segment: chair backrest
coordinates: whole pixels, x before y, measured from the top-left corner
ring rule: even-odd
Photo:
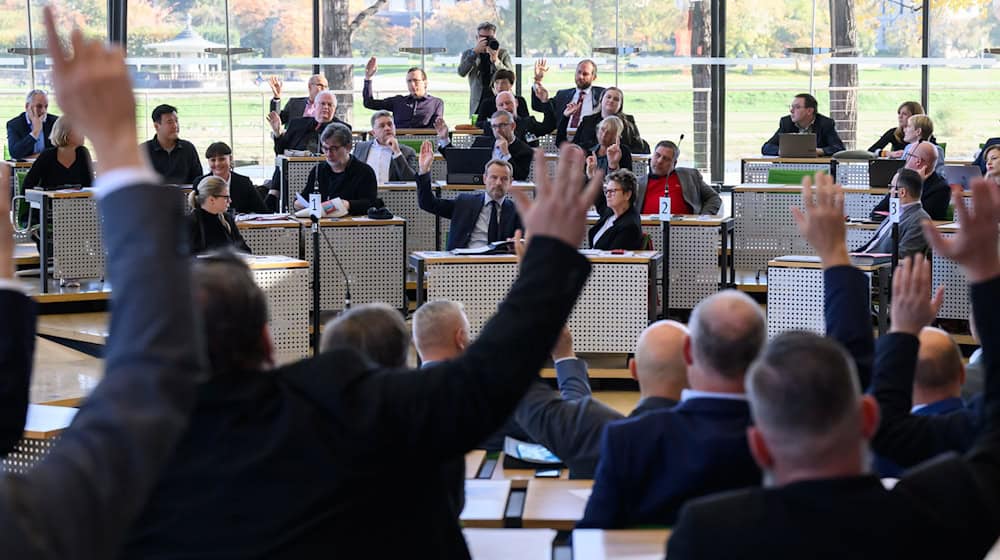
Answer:
[[[653,240],[650,234],[644,232],[642,236],[642,250],[649,251],[654,250]]]

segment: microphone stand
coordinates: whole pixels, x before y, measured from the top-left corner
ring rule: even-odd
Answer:
[[[314,356],[319,354],[320,328],[320,253],[319,233],[320,235],[319,216],[314,213],[310,213],[313,248],[312,304],[313,310],[313,326],[312,341]]]

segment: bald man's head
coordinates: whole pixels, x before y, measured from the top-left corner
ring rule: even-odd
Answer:
[[[929,142],[922,142],[914,146],[911,150],[907,161],[904,167],[917,171],[925,179],[934,171],[937,161],[938,152],[935,146]]]
[[[496,95],[495,102],[497,109],[507,111],[513,115],[517,115],[517,100],[513,93],[508,91],[504,91]]]
[[[687,327],[676,321],[664,320],[653,323],[643,331],[638,340],[634,358],[629,365],[633,375],[639,383],[643,396],[657,396],[679,400],[680,391],[687,386],[687,367],[684,357],[684,345],[689,333]]]
[[[766,339],[766,322],[760,306],[746,294],[735,290],[725,290],[702,300],[694,309],[689,322],[691,354],[691,365],[702,372],[741,383],[746,370],[759,353]]]
[[[914,404],[926,404],[949,398],[960,396],[965,377],[964,367],[958,346],[948,333],[940,329],[932,327],[924,327],[919,335],[920,345],[914,379]]]

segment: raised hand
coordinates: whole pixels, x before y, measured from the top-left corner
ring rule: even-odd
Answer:
[[[564,110],[563,115],[567,117],[571,117],[581,107],[581,103],[579,102],[568,102]]]
[[[944,287],[940,286],[932,298],[927,297],[931,287],[931,271],[930,264],[921,253],[901,260],[893,273],[892,286],[891,316],[892,322],[890,332],[908,333],[918,337],[922,328],[930,324],[937,315],[943,301]]]
[[[597,162],[597,158],[595,154],[591,154],[586,157],[586,176],[590,178],[594,177],[598,170]]]
[[[418,173],[422,175],[425,174],[430,173],[434,158],[434,148],[432,144],[429,140],[425,140],[422,144],[418,158]]]
[[[273,97],[276,99],[280,99],[282,90],[282,83],[280,79],[276,76],[273,75],[269,77],[268,82],[272,91]]]
[[[620,144],[617,142],[607,148],[608,169],[618,170],[622,155]]]
[[[516,229],[512,238],[510,239],[513,243],[514,253],[516,257],[519,265],[523,260],[526,247],[522,229]]]
[[[280,115],[275,111],[271,111],[267,116],[267,120],[275,136],[280,136],[282,132],[281,129],[281,124]]]
[[[365,80],[370,80],[374,77],[378,70],[378,66],[376,57],[372,55],[366,64],[365,71]]]
[[[487,52],[488,48],[487,41],[488,43],[488,39],[484,37],[479,37],[478,41],[473,50],[476,54],[481,54]]]
[[[831,176],[820,171],[816,176],[816,185],[813,189],[813,179],[807,175],[802,181],[802,209],[794,206],[790,208],[801,234],[817,252],[825,268],[850,264],[846,242],[846,229],[844,209],[844,194],[840,185],[835,184]]]
[[[536,83],[533,87],[537,98],[543,103],[547,103],[550,99],[550,95],[547,89],[540,83]]]
[[[31,123],[32,131],[32,135],[36,136],[43,131],[44,119],[45,114],[36,110],[34,105],[28,107],[28,116]]]
[[[74,128],[91,140],[96,152],[96,161],[100,173],[123,167],[141,167],[143,163],[135,138],[136,124],[136,107],[130,78],[124,60],[124,53],[119,45],[107,45],[104,41],[84,39],[80,29],[74,29],[71,38],[73,55],[71,59],[56,33],[54,9],[46,5],[44,12],[48,49],[52,62],[52,80],[62,111],[74,124]]]
[[[935,252],[957,263],[962,267],[969,282],[976,283],[988,280],[1000,275],[1000,257],[997,250],[998,238],[998,223],[1000,223],[1000,190],[985,179],[980,178],[973,181],[971,185],[972,195],[972,208],[967,208],[963,200],[961,186],[952,186],[952,202],[960,226],[951,239],[944,239],[930,221],[923,223],[925,237]]]
[[[587,211],[592,204],[603,182],[603,173],[599,172],[589,180],[583,191],[578,187],[584,183],[583,169],[584,153],[582,149],[570,143],[564,143],[561,147],[555,174],[539,173],[536,177],[536,195],[533,201],[521,190],[511,191],[528,235],[528,246],[534,237],[542,236],[555,238],[574,248],[578,248],[584,237]],[[547,170],[544,150],[535,150],[535,170]]]
[[[543,79],[545,74],[550,70],[547,64],[547,61],[544,57],[535,61],[534,68],[534,81],[539,84]]]
[[[442,117],[437,117],[434,122],[434,127],[439,139],[444,140],[448,140],[448,134],[449,130],[448,126]]]

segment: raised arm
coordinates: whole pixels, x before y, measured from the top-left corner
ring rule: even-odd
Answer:
[[[423,141],[421,148],[416,179],[418,206],[423,210],[448,219],[452,217],[455,205],[454,200],[443,199],[434,194],[432,187],[431,177],[430,173],[434,155],[434,149],[429,141]]]

